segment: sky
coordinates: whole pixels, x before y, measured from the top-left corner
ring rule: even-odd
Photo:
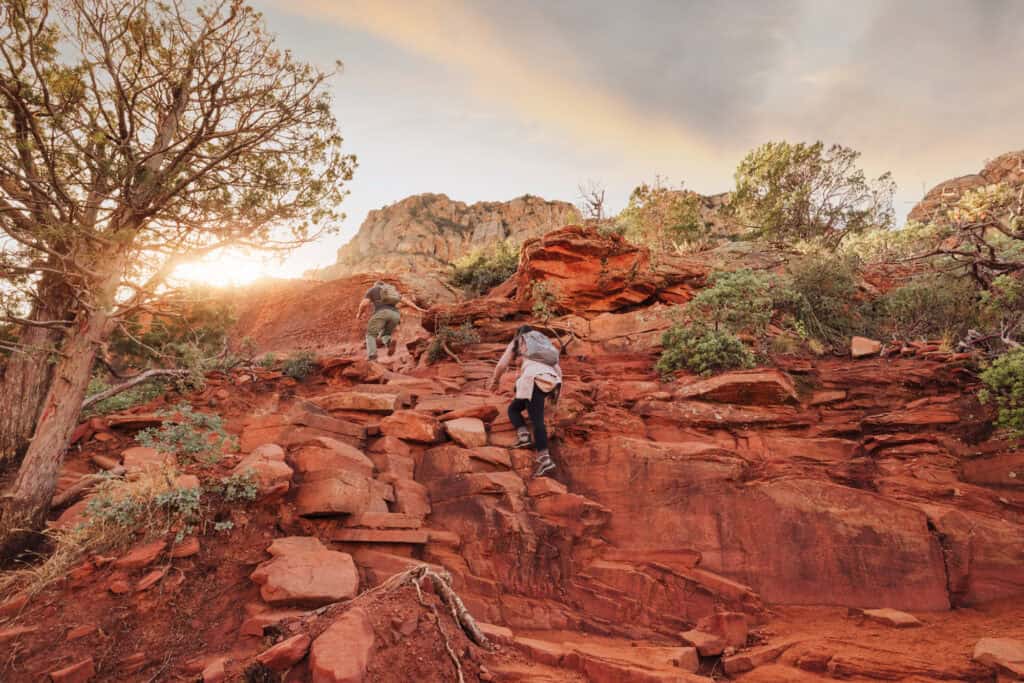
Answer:
[[[474,0],[251,0],[283,46],[305,60],[328,67],[339,58],[345,70],[333,80],[334,110],[348,151],[359,158],[339,233],[297,250],[283,263],[258,263],[235,256],[244,267],[221,270],[287,277],[333,262],[336,249],[353,236],[368,212],[413,194],[435,191],[464,202],[507,200],[527,193],[576,203],[579,185],[594,181],[607,188],[608,209],[618,211],[635,185],[658,176],[706,194],[730,190],[733,170],[747,151],[768,140],[837,142],[862,151],[861,164],[871,176],[891,170],[898,185],[895,207],[900,220],[927,189],[946,179],[978,171],[986,160],[1024,144],[1024,0],[703,0]]]

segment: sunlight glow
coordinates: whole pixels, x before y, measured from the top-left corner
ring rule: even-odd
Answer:
[[[243,285],[248,284],[260,278],[273,276],[276,264],[268,260],[266,256],[238,251],[229,251],[209,256],[202,260],[181,265],[174,272],[172,279],[193,282],[200,282],[217,286]]]

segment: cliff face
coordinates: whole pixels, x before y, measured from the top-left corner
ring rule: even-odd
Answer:
[[[1003,154],[988,162],[979,173],[967,175],[945,181],[933,187],[908,215],[908,220],[926,222],[942,218],[946,211],[957,202],[964,193],[982,186],[1003,182],[1013,185],[1024,185],[1024,149]]]
[[[338,251],[336,263],[327,268],[307,273],[308,277],[326,280],[373,271],[397,274],[440,270],[467,253],[509,238],[521,242],[575,221],[578,212],[571,204],[528,195],[506,202],[481,202],[470,205],[450,199],[442,194],[422,194],[409,197],[389,206],[370,212],[355,237]]]

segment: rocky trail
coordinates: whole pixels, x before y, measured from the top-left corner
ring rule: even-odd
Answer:
[[[1024,670],[1024,452],[992,437],[989,416],[975,398],[969,358],[924,344],[845,358],[776,357],[772,367],[663,382],[653,370],[669,304],[687,299],[704,277],[700,264],[682,260],[654,267],[620,241],[566,228],[528,247],[518,280],[484,300],[440,304],[403,324],[399,356],[379,364],[357,360],[358,325],[322,331],[317,370],[301,382],[260,367],[211,376],[204,391],[187,397],[195,408],[224,415],[240,451],[214,465],[182,467],[180,486],[251,469],[259,481],[258,501],[219,510],[216,519],[233,527],[226,533],[208,529],[174,544],[170,537],[147,539],[117,557],[95,556],[40,593],[0,596],[0,679],[7,681],[278,681],[592,681],[598,683],[666,683],[726,679],[752,682],[829,680],[1014,681]],[[515,436],[504,410],[513,376],[494,395],[483,388],[499,352],[528,312],[525,282],[550,281],[559,315],[548,324],[572,338],[564,356],[565,388],[551,419],[555,476],[531,479],[532,452],[510,448]],[[153,405],[82,424],[63,470],[61,493],[92,472],[122,466],[131,477],[165,465],[165,456],[134,444],[136,430],[158,423]],[[482,339],[454,360],[425,365],[414,359],[432,330],[469,320]],[[449,580],[491,647],[474,644],[434,585],[408,579],[424,567]],[[271,301],[240,322],[252,334],[290,313]],[[72,526],[87,506],[87,497],[62,511],[54,525]],[[355,293],[354,309],[365,277],[316,285]],[[276,334],[255,338],[264,349],[283,348]]]

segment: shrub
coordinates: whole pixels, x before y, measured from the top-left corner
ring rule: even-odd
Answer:
[[[977,300],[978,294],[975,285],[969,280],[942,274],[930,274],[914,278],[905,285],[889,292],[881,299],[879,307],[880,324],[892,337],[903,340],[946,338],[959,340],[977,322],[978,314]]]
[[[864,312],[855,303],[858,269],[857,258],[821,253],[807,256],[790,264],[785,282],[773,291],[774,304],[780,309],[789,312],[794,320],[794,330],[803,336],[832,344],[845,344],[850,336],[857,333],[866,333],[869,325]]]
[[[997,409],[996,426],[1006,429],[1013,438],[1024,438],[1024,348],[1018,348],[992,361],[980,376],[985,386],[978,396],[983,403],[995,405]]]
[[[662,336],[663,352],[655,368],[665,377],[676,371],[684,368],[702,375],[709,375],[717,371],[752,367],[755,361],[753,353],[732,333],[724,330],[718,330],[699,324],[688,325],[677,323],[667,330]]]
[[[315,355],[309,351],[297,351],[289,355],[284,361],[282,369],[282,373],[286,376],[298,380],[302,380],[311,374],[315,366]]]
[[[265,369],[272,369],[276,365],[277,361],[276,355],[273,353],[268,353],[260,359],[258,365]]]
[[[708,236],[708,225],[702,216],[700,196],[694,192],[684,190],[681,185],[677,190],[664,185],[662,178],[657,178],[653,184],[643,183],[633,190],[626,208],[619,214],[616,223],[630,241],[652,247],[661,251],[677,251],[688,245],[701,245]]]
[[[535,318],[546,324],[557,312],[557,302],[555,294],[552,292],[546,282],[542,281],[536,281],[531,284],[532,313]]]
[[[240,502],[252,502],[258,497],[259,489],[256,474],[252,469],[230,475],[215,482],[206,483],[206,490],[221,496],[227,503]]]
[[[705,323],[715,330],[736,333],[747,331],[757,334],[763,333],[771,319],[773,308],[773,289],[777,283],[770,274],[745,269],[735,271],[713,273],[710,279],[710,286],[700,291],[686,306],[686,312],[689,316]]]
[[[147,403],[164,394],[168,387],[167,383],[158,380],[154,380],[131,388],[92,405],[83,413],[83,417],[102,415],[119,412],[129,408]],[[90,382],[86,395],[91,396],[107,390],[111,385],[101,377],[95,376]]]
[[[197,412],[187,403],[180,403],[169,410],[161,411],[158,415],[164,420],[160,427],[150,428],[140,431],[136,438],[139,443],[162,452],[182,455],[195,460],[203,459],[209,462],[216,462],[224,451],[234,445],[234,439],[225,432],[221,416]]]
[[[428,361],[432,363],[440,360],[447,356],[447,352],[456,353],[466,346],[478,343],[481,339],[469,320],[455,329],[444,323],[440,324],[430,345],[427,350]]]
[[[517,271],[519,260],[519,247],[508,240],[500,242],[490,251],[476,251],[456,261],[450,279],[452,284],[464,290],[468,295],[479,296],[508,280]]]
[[[1001,344],[1024,341],[1024,276],[1002,275],[994,279],[990,288],[982,293],[979,304],[980,325],[990,334],[997,335]]]

